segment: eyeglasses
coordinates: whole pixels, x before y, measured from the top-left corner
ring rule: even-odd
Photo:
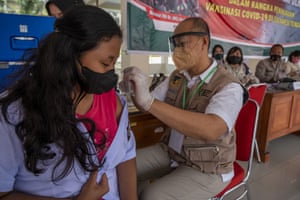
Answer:
[[[188,36],[192,35],[199,36],[205,36],[209,34],[206,32],[184,32],[172,36],[168,38],[169,52],[169,56],[172,56],[172,51],[177,47],[189,48],[190,43],[189,38]]]
[[[175,47],[188,47],[189,41],[188,37],[186,37],[190,35],[201,36],[205,36],[209,34],[206,32],[184,32],[182,33],[181,33],[174,35],[170,37],[169,38],[169,49],[173,51]]]

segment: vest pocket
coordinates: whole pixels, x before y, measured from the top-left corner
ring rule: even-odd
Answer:
[[[185,152],[188,157],[191,161],[199,162],[200,161],[216,161],[219,159],[217,159],[219,152],[219,148],[215,145],[196,145],[191,146],[187,145],[189,146],[185,146]]]
[[[201,100],[201,97],[199,97],[193,101],[188,107],[189,108],[187,109],[192,111],[204,113],[205,112],[205,108],[206,108],[209,102],[208,100],[203,98]]]

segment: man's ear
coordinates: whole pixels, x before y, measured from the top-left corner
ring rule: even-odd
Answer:
[[[203,49],[208,49],[209,47],[208,48],[209,42],[209,37],[207,36],[203,36],[202,50]]]

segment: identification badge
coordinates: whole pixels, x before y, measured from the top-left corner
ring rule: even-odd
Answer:
[[[175,151],[179,153],[181,153],[182,145],[183,145],[184,135],[180,133],[173,129],[172,128],[170,135],[168,146],[174,150]]]

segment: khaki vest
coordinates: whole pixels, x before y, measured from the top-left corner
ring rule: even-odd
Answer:
[[[235,131],[233,130],[220,139],[213,141],[200,140],[185,136],[181,153],[180,154],[168,147],[167,148],[172,159],[180,163],[183,163],[189,166],[194,167],[206,173],[211,173],[218,174],[227,173],[233,170],[233,162],[236,156]],[[233,75],[222,67],[218,67],[208,84],[205,83],[196,93],[193,98],[186,102],[186,110],[197,112],[204,113],[207,106],[212,96],[222,89],[226,85],[233,82],[240,83]],[[171,74],[170,78],[169,87],[165,101],[167,103],[182,108],[183,90],[185,77],[176,70]],[[163,140],[167,147],[169,133]],[[196,84],[191,90],[191,91],[198,85]]]

